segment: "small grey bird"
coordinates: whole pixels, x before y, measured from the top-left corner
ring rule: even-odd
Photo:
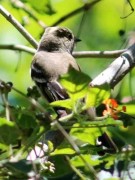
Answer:
[[[59,77],[64,74],[68,73],[69,68],[73,68],[79,71],[80,69],[73,56],[72,57],[72,53],[74,46],[75,42],[79,41],[73,34],[69,29],[61,27],[47,27],[42,37],[40,42],[36,53],[33,58],[33,60],[31,66],[31,76],[34,81],[40,90],[43,96],[50,102],[67,99],[68,95],[65,90],[61,85],[59,82]],[[63,111],[59,109],[57,112],[58,115],[62,116]]]
[[[57,27],[48,27],[43,35],[40,42],[36,53],[33,58],[33,60],[31,66],[31,76],[35,83],[38,87],[43,96],[50,102],[67,99],[68,95],[65,90],[61,85],[59,82],[59,77],[64,74],[68,73],[69,68],[73,68],[79,71],[80,71],[80,69],[73,56],[72,57],[72,52],[75,44],[78,40],[69,29],[65,28]],[[113,143],[109,139],[107,134],[105,134],[104,137],[100,137],[100,141],[101,139],[104,143],[107,143],[108,147],[115,151],[116,151],[116,149]],[[66,115],[66,111],[64,109],[60,108],[55,108],[56,111],[59,117],[65,116]],[[89,116],[91,113],[91,108],[89,111]]]

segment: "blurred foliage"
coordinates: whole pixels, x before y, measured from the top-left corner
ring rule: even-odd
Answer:
[[[61,77],[61,82],[68,92],[71,100],[59,101],[48,105],[37,93],[33,86],[29,71],[32,59],[32,55],[21,51],[5,50],[0,49],[0,80],[7,82],[12,82],[14,88],[9,92],[3,92],[0,85],[0,144],[0,179],[28,179],[34,177],[38,179],[42,178],[47,179],[93,179],[90,170],[87,166],[88,163],[93,166],[100,180],[107,178],[119,179],[122,178],[125,180],[135,178],[135,162],[135,143],[134,139],[135,123],[135,107],[134,102],[135,90],[135,70],[133,70],[114,88],[110,95],[110,90],[107,86],[100,89],[89,89],[87,85],[91,79],[97,75],[110,64],[113,59],[89,58],[84,58],[76,59],[82,70],[82,73],[74,72]],[[102,0],[89,9],[83,10],[60,23],[58,25],[70,28],[74,33],[78,37],[82,40],[75,48],[76,51],[91,50],[115,50],[125,48],[128,44],[129,33],[134,30],[134,12],[126,18],[123,18],[132,12],[128,1],[121,0],[117,1],[109,0]],[[37,2],[36,0],[1,0],[0,4],[4,6],[26,29],[38,42],[44,30],[45,25],[50,26],[54,24],[65,15],[91,2],[90,0],[42,0]],[[32,162],[27,159],[28,153],[37,145],[42,136],[49,130],[56,130],[44,115],[40,108],[36,108],[31,102],[31,98],[35,98],[50,113],[55,117],[54,111],[52,109],[53,106],[60,106],[65,107],[71,110],[71,116],[66,119],[62,119],[61,123],[66,130],[70,128],[70,134],[78,147],[83,158],[83,162],[78,154],[66,140],[52,152],[53,146],[50,141],[48,144],[49,149],[44,150],[45,154],[43,163],[42,158],[38,158]],[[85,113],[88,107],[97,106],[97,114],[102,115],[103,110],[101,102],[110,96],[115,98],[121,106],[126,105],[127,109],[126,113],[121,112],[119,120],[114,120],[111,116],[101,120],[89,121]],[[0,32],[0,45],[5,44],[19,44],[31,47],[25,38],[1,15],[0,20],[1,25]],[[108,152],[103,145],[97,143],[97,138],[101,136],[104,132],[108,133],[115,143],[118,149],[117,153],[112,154],[106,153],[102,156],[99,152],[103,151]],[[86,102],[80,102],[80,98],[87,96]],[[71,118],[76,121],[73,125]],[[134,7],[135,0],[131,2]],[[7,117],[9,113],[12,117]],[[7,94],[8,96],[8,104],[7,101]]]

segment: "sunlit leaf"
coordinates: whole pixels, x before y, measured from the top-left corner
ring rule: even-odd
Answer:
[[[55,107],[56,106],[63,107],[68,109],[72,109],[73,110],[76,105],[77,108],[82,105],[76,102],[87,94],[88,88],[88,84],[90,80],[90,77],[85,74],[81,72],[79,72],[73,69],[71,69],[68,74],[61,76],[60,81],[63,86],[67,91],[70,97],[70,99],[56,101],[51,103],[51,105]],[[78,104],[78,107],[77,106]]]
[[[87,75],[81,72],[79,72],[75,70],[71,69],[68,74],[64,75],[60,78],[60,81],[63,86],[67,91],[71,99],[75,100],[73,101],[80,99],[86,95],[88,89],[88,85],[90,81],[90,77]]]
[[[90,87],[87,93],[86,99],[85,103],[86,101],[86,104],[84,108],[86,108],[86,109],[90,107],[94,107],[100,105],[103,101],[104,99],[108,99],[110,96],[110,90],[109,86],[105,86],[105,87],[98,88],[94,88]]]
[[[74,103],[71,99],[66,99],[68,100],[63,100],[55,101],[49,104],[52,105],[54,107],[63,107],[69,109],[73,109]]]
[[[75,153],[75,151],[73,149],[69,148],[64,148],[60,149],[56,149],[53,153],[50,154],[53,155],[70,155]]]
[[[88,154],[87,155],[83,155],[84,158],[86,162],[93,166],[98,165],[100,162],[98,158],[96,159],[92,159],[92,156]],[[80,158],[79,156],[74,156],[71,160],[71,161],[73,165],[78,167],[79,165],[79,167],[82,166],[86,167],[84,163]]]
[[[93,128],[89,128],[85,127],[86,128],[81,127],[83,128],[79,127],[81,128],[77,127],[79,128],[75,127],[77,128],[72,128],[71,131],[71,135],[80,140],[85,142],[86,143],[90,143],[91,145],[95,145],[96,143],[97,137],[101,135],[102,133],[101,129],[97,128],[98,127]],[[75,124],[73,127],[76,126]]]

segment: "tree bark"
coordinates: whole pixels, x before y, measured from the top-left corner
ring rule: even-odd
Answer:
[[[91,81],[89,85],[92,87],[99,87],[103,85],[107,84],[112,88],[114,88],[117,83],[122,80],[125,75],[135,66],[135,44],[134,44],[131,46],[123,53],[116,59],[103,71],[96,77]]]

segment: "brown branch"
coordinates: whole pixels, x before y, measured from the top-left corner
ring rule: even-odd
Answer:
[[[94,6],[94,5],[100,1],[102,0],[95,0],[89,3],[87,3],[83,6],[78,8],[79,9],[74,10],[71,12],[65,15],[59,19],[54,23],[50,26],[55,26],[70,18],[75,15],[83,11],[84,10],[88,10]]]
[[[26,30],[12,15],[1,5],[0,6],[0,14],[1,14],[15,27],[28,41],[34,48],[37,48],[38,44],[35,40]]]

